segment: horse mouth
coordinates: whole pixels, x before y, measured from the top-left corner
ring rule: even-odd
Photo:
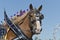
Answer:
[[[39,30],[37,29],[36,31],[35,29],[35,34],[40,34],[42,30],[43,29]]]

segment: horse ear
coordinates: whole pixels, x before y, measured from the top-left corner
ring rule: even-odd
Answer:
[[[38,9],[38,11],[41,11],[42,9],[42,4]]]
[[[29,6],[30,11],[31,10],[33,10],[33,7],[31,3]]]

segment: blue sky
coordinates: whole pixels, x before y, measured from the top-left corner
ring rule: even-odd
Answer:
[[[43,13],[44,14],[44,20],[42,21],[42,28],[43,29],[42,32],[41,32],[40,37],[43,40],[45,39],[53,38],[53,30],[56,27],[57,24],[60,24],[60,0],[0,0],[0,21],[3,21],[4,18],[4,7],[6,9],[6,11],[9,17],[12,15],[13,16],[13,14],[15,14],[17,11],[19,12],[22,9],[23,10],[29,9],[29,5],[31,2],[35,8],[38,8],[42,3],[43,7],[41,13]],[[56,33],[57,40],[58,40],[58,38],[60,37],[59,34],[60,34],[60,31],[59,31]],[[2,23],[0,22],[0,23]],[[60,30],[60,29],[59,29]]]

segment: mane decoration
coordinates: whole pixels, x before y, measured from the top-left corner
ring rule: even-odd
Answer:
[[[21,16],[25,14],[26,11],[24,10],[22,11],[21,9],[20,12],[17,12],[17,16]],[[28,9],[27,10],[28,12]],[[15,17],[15,14],[14,15]]]

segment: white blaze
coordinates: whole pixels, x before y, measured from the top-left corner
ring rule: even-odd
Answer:
[[[41,27],[39,19],[39,17],[36,17],[36,27],[37,25],[36,33],[40,33]]]
[[[37,29],[41,29],[40,22],[41,21],[36,21]]]

